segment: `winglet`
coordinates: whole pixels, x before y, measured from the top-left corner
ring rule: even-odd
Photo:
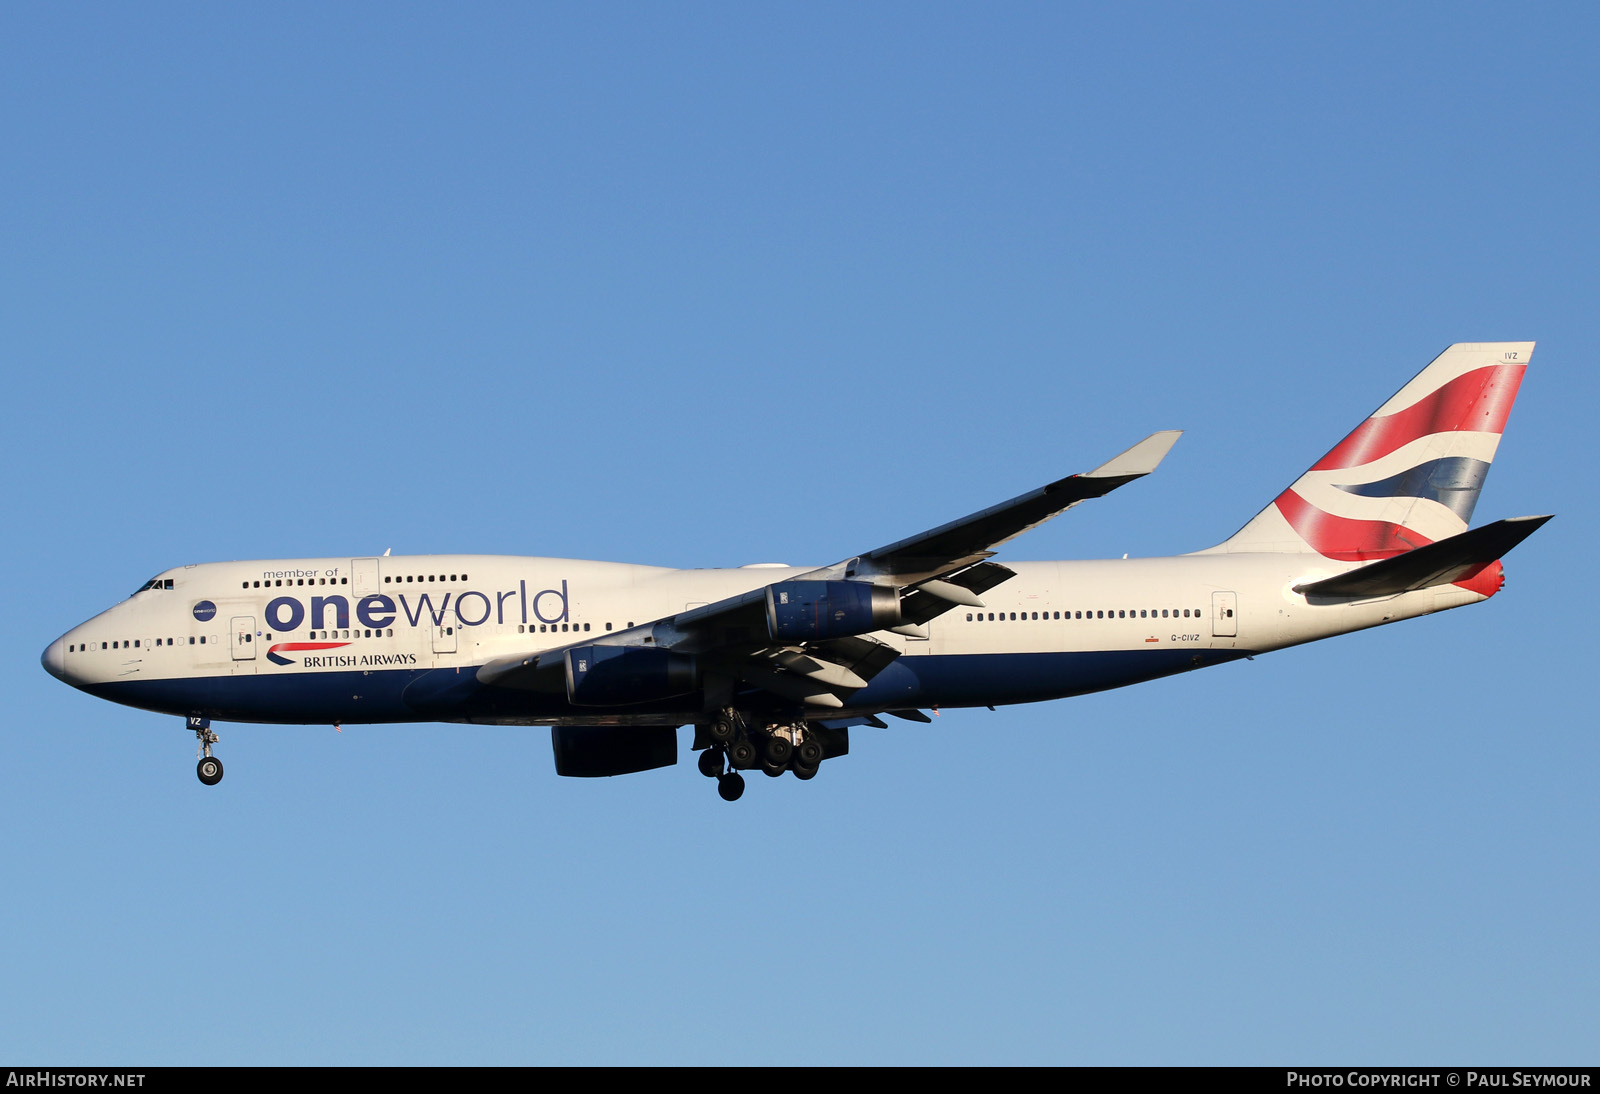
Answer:
[[[1089,478],[1132,478],[1149,474],[1159,465],[1182,434],[1182,430],[1168,430],[1153,433],[1111,460],[1082,476]]]

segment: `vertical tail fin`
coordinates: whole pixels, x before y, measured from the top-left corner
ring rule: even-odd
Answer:
[[[1234,535],[1212,551],[1314,553],[1342,561],[1366,561],[1391,557],[1466,530],[1535,344],[1531,342],[1453,344]]]

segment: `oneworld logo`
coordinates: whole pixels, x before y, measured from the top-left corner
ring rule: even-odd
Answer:
[[[526,581],[519,581],[517,588],[490,593],[472,590],[444,594],[435,602],[436,593],[422,593],[413,600],[405,593],[368,595],[359,598],[353,606],[346,595],[310,596],[309,605],[294,596],[276,596],[265,605],[264,617],[273,632],[293,632],[308,624],[311,629],[350,627],[352,613],[362,627],[387,628],[403,624],[412,628],[423,626],[443,627],[448,619],[464,627],[478,627],[493,618],[497,624],[511,622],[565,623],[569,618],[569,592],[565,579],[557,587],[529,593]]]
[[[201,622],[207,622],[214,618],[217,610],[214,602],[203,600],[194,605],[192,611],[195,619]]]

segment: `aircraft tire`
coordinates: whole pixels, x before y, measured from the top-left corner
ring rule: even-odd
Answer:
[[[698,769],[703,776],[714,778],[718,777],[723,773],[724,761],[723,751],[719,748],[714,746],[703,751],[698,760]]]
[[[722,799],[729,802],[736,801],[743,795],[745,784],[743,777],[736,772],[729,772],[718,777],[718,792]]]
[[[815,777],[818,771],[818,766],[806,766],[802,765],[797,762],[791,769],[795,777],[803,781],[811,779]]]
[[[769,777],[776,778],[784,774],[787,768],[783,766],[776,765],[770,762],[763,762],[761,765],[762,772]]]
[[[813,773],[823,760],[824,756],[824,749],[821,743],[814,738],[808,736],[795,750],[795,756],[794,761],[796,768],[805,767],[812,769]]]
[[[786,768],[794,752],[792,743],[785,737],[774,734],[766,740],[764,751],[764,757],[767,763],[781,768]]]
[[[708,728],[708,734],[712,740],[718,744],[727,745],[733,740],[737,733],[737,727],[732,721],[726,718],[719,718]]]
[[[221,761],[214,757],[204,757],[197,763],[197,776],[202,783],[208,786],[215,785],[221,781],[224,773]]]
[[[735,768],[746,769],[754,766],[756,762],[756,751],[754,745],[746,739],[741,739],[730,744],[727,751],[730,761]]]

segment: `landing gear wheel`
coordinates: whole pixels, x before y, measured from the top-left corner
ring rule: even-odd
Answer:
[[[724,770],[724,754],[721,748],[712,747],[703,751],[698,760],[698,768],[701,774],[707,777],[715,778],[721,776]]]
[[[756,750],[753,744],[747,739],[740,739],[729,745],[727,750],[729,759],[733,767],[741,769],[747,769],[756,765]]]
[[[774,778],[780,777],[786,772],[787,768],[783,766],[773,764],[769,762],[762,762],[761,767],[762,771],[768,776]]]
[[[766,762],[781,769],[786,768],[795,750],[789,738],[775,734],[767,738],[764,751]]]
[[[217,784],[223,778],[223,767],[221,761],[212,757],[211,746],[219,741],[219,736],[210,729],[210,718],[203,715],[191,714],[186,717],[186,727],[195,734],[198,742],[197,755],[197,776],[202,783],[209,786]]]
[[[804,781],[814,778],[819,768],[812,766],[803,766],[797,763],[791,770],[796,778]]]
[[[823,760],[824,756],[824,749],[822,744],[813,737],[807,737],[795,750],[794,764],[796,768],[804,767],[812,769],[813,773]]]
[[[745,782],[742,776],[736,772],[729,772],[718,777],[718,793],[723,800],[731,802],[739,799],[743,794],[745,787]]]
[[[738,731],[736,723],[727,717],[720,717],[709,726],[708,734],[715,743],[722,745],[727,745],[734,739]]]

